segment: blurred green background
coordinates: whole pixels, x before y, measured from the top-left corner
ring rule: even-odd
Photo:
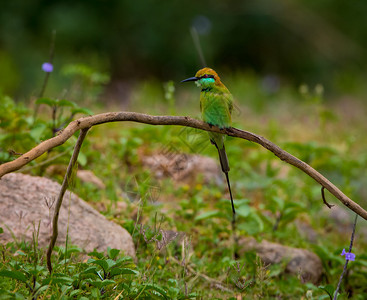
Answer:
[[[106,90],[119,97],[127,95],[129,83],[142,79],[179,80],[193,74],[201,64],[190,33],[190,27],[196,27],[207,63],[222,74],[246,70],[264,78],[270,87],[276,89],[279,84],[288,83],[293,85],[322,83],[330,93],[355,93],[363,89],[367,58],[367,31],[365,26],[367,11],[367,2],[359,0],[353,1],[260,0],[252,1],[160,1],[92,0],[88,1],[74,0],[30,0],[3,1],[0,12],[0,86],[4,93],[15,95],[19,100],[38,93],[43,79],[41,68],[42,63],[49,60],[49,53],[52,31],[56,31],[54,63],[56,77],[61,66],[70,63],[83,63],[112,75]],[[65,86],[65,78],[59,77],[57,86],[49,87],[60,94]]]
[[[128,110],[152,114],[184,115],[199,118],[199,91],[194,84],[179,84],[182,79],[193,76],[202,65],[190,29],[195,27],[207,64],[218,72],[236,100],[232,126],[260,134],[318,170],[362,207],[367,208],[367,149],[366,94],[367,32],[366,27],[367,1],[313,0],[194,1],[56,0],[2,1],[0,12],[0,164],[13,160],[43,141],[52,137],[72,120],[84,115],[115,110]],[[106,288],[105,298],[137,299],[141,293],[150,294],[145,283],[158,285],[157,292],[175,291],[177,299],[186,299],[188,289],[204,299],[239,299],[238,294],[254,295],[253,299],[309,299],[310,291],[316,299],[328,299],[326,292],[315,284],[301,282],[299,276],[285,273],[285,264],[275,264],[266,269],[255,257],[255,252],[243,255],[238,261],[246,267],[232,279],[228,272],[235,264],[231,233],[231,210],[225,185],[204,182],[203,174],[190,174],[190,182],[176,182],[169,176],[163,176],[143,162],[150,158],[156,159],[168,149],[173,153],[200,154],[218,160],[216,149],[210,145],[206,132],[196,131],[184,138],[180,126],[154,126],[124,122],[95,126],[88,135],[78,159],[79,168],[93,171],[106,187],[102,189],[76,178],[72,185],[73,190],[101,213],[125,228],[132,234],[137,250],[136,268],[141,275],[128,278],[122,289]],[[340,254],[349,244],[354,215],[327,192],[327,201],[338,206],[329,211],[322,202],[320,186],[312,179],[255,144],[228,137],[226,147],[231,167],[230,175],[238,217],[238,237],[252,236],[293,247],[311,250],[322,260],[323,274],[319,284],[336,286],[345,261]],[[348,268],[343,285],[344,298],[365,299],[367,264],[365,223],[358,222],[354,252],[357,258]],[[21,172],[44,176],[62,182],[76,139],[72,138],[29,163]],[[174,244],[163,257],[153,244],[146,243],[136,226],[140,223],[154,229],[162,216],[163,229],[188,233],[192,250],[187,258],[183,247]],[[45,266],[17,253],[18,246],[9,246],[3,252],[3,268],[8,270],[18,265],[43,270],[42,280],[48,278]],[[181,250],[186,260],[197,272],[226,283],[228,291],[213,289],[212,282],[187,273],[186,267],[169,262]],[[9,279],[0,281],[0,295],[5,290],[10,299],[18,289],[22,295],[29,296],[28,290]],[[40,66],[49,61],[53,32],[56,32],[53,60],[54,70],[50,75],[44,95],[40,92],[47,76]],[[76,265],[64,272],[64,259],[61,254],[56,269],[68,276],[78,276],[87,265]],[[62,294],[71,297],[77,293],[91,299],[89,284],[83,290],[63,289]],[[235,285],[238,279],[254,282],[244,290]],[[56,287],[44,292],[59,299],[62,291]],[[195,147],[195,138],[203,148]]]

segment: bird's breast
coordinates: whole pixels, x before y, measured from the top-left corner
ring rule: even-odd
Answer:
[[[231,117],[228,106],[223,96],[219,94],[214,94],[207,92],[201,92],[201,105],[202,117],[203,121],[216,126],[223,128],[230,127],[231,123]]]

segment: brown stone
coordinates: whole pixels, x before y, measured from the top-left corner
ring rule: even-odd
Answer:
[[[40,221],[40,231],[38,240],[40,247],[48,247],[51,230],[51,221],[55,204],[61,186],[57,183],[49,179],[41,177],[36,177],[19,173],[13,173],[4,176],[0,181],[0,226],[4,229],[4,233],[0,235],[0,241],[4,243],[13,240],[12,234],[19,240],[24,239],[28,241],[32,240],[32,233]],[[132,238],[126,230],[118,225],[108,220],[84,201],[68,190],[65,194],[59,217],[59,234],[57,242],[58,245],[65,245],[67,228],[68,226],[69,243],[79,246],[87,251],[91,251],[95,248],[99,251],[105,251],[108,247],[120,249],[126,254],[135,257],[135,250]]]
[[[305,249],[294,248],[275,243],[269,242],[265,240],[258,242],[253,238],[249,237],[250,238],[242,238],[239,243],[241,249],[239,254],[240,254],[246,251],[255,251],[263,261],[266,264],[276,264],[284,262],[286,263],[285,271],[295,275],[300,275],[302,282],[311,282],[315,284],[320,282],[323,270],[322,263],[319,257],[314,253]]]

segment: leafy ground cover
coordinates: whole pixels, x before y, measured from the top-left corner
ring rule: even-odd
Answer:
[[[93,252],[88,259],[82,249],[68,245],[57,249],[53,258],[55,272],[49,276],[45,263],[45,253],[37,247],[37,233],[33,245],[18,241],[1,246],[0,292],[3,299],[39,298],[64,299],[74,298],[137,299],[238,299],[239,295],[246,299],[272,298],[281,299],[330,299],[326,290],[335,289],[346,259],[339,254],[350,245],[351,226],[331,220],[326,207],[322,203],[320,187],[308,176],[281,161],[271,153],[250,142],[227,137],[226,147],[231,167],[230,173],[238,216],[238,236],[251,236],[313,251],[321,258],[325,270],[320,286],[301,282],[300,278],[284,272],[285,264],[265,266],[253,251],[234,259],[235,247],[231,238],[231,208],[225,185],[205,184],[200,175],[193,184],[176,183],[168,176],[160,180],[140,162],[142,156],[161,152],[168,147],[182,153],[198,153],[217,159],[216,149],[210,145],[205,133],[192,131],[187,135],[182,135],[182,128],[165,126],[157,127],[140,124],[116,123],[97,126],[91,130],[83,146],[78,162],[80,168],[91,170],[101,178],[106,185],[105,190],[74,180],[73,191],[132,234],[136,246],[137,256],[136,262],[111,248],[107,254]],[[234,74],[225,81],[235,97],[237,106],[234,115],[234,126],[260,134],[314,167],[327,177],[356,202],[366,208],[367,124],[364,120],[367,106],[355,99],[339,99],[331,96],[325,100],[322,86],[301,86],[299,90],[285,87],[273,92],[263,89],[261,81],[248,74]],[[96,100],[95,87],[85,85],[67,100],[42,97],[33,104],[17,103],[8,96],[0,95],[0,163],[11,160],[41,141],[51,137],[71,119],[90,113],[121,109],[112,105],[102,105],[100,100]],[[143,82],[135,86],[125,109],[153,114],[167,114],[199,116],[197,89],[176,86],[172,83]],[[359,218],[353,251],[357,259],[349,263],[339,299],[364,299],[367,292],[366,269],[367,265],[365,221]],[[26,166],[24,171],[35,175],[50,176],[61,182],[63,174],[50,173],[48,167],[52,165],[67,165],[76,137],[70,140]],[[311,241],[299,227],[300,222],[311,229],[317,237]],[[168,243],[161,230],[181,233]],[[328,202],[339,205],[338,201],[327,193]],[[117,211],[118,203],[126,203],[126,209]]]

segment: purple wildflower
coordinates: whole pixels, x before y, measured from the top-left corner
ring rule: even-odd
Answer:
[[[53,65],[50,63],[47,62],[43,63],[42,67],[43,71],[48,73],[53,71]]]
[[[355,254],[354,254],[350,252],[346,252],[344,248],[341,254],[342,256],[345,255],[345,259],[347,260],[354,261],[355,259]]]

